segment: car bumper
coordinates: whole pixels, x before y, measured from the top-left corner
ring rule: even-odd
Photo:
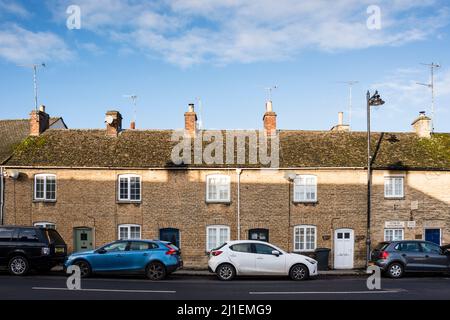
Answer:
[[[386,260],[378,260],[376,261],[371,261],[367,264],[370,266],[375,266],[379,267],[382,271],[386,271],[389,264],[390,263]]]
[[[309,274],[311,277],[315,277],[318,276],[319,272],[318,274],[318,264],[313,264],[315,265],[310,265],[309,268]]]

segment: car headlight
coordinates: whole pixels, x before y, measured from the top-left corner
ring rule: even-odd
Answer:
[[[42,255],[46,255],[45,256],[50,254],[50,248],[46,247],[44,247],[41,249]]]
[[[318,262],[316,260],[308,258],[304,258],[307,259],[305,260],[312,264],[316,264]]]

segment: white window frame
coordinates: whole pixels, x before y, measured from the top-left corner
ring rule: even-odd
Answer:
[[[313,175],[297,175],[293,182],[294,186],[293,191],[293,196],[294,202],[299,203],[313,203],[317,202],[318,195],[317,194],[317,176]],[[312,187],[314,190],[314,195],[315,195],[314,199],[306,199],[306,191],[308,187]],[[300,184],[298,183],[300,179],[310,179],[312,178],[314,182],[314,185],[309,184]],[[304,197],[303,199],[298,197],[297,195],[298,191],[299,188],[303,188],[302,193]]]
[[[404,229],[402,228],[385,228],[384,231],[384,241],[399,241],[404,240]],[[401,238],[399,239],[395,237],[396,230],[397,231],[401,231]],[[388,239],[388,235],[387,234],[388,232],[392,232],[392,239]]]
[[[224,243],[220,243],[220,232],[222,229],[226,229],[227,234],[227,238],[226,242],[231,240],[230,239],[230,227],[226,225],[211,225],[206,227],[206,251],[209,252],[214,249],[218,247]],[[209,245],[209,241],[210,233],[213,228],[216,232],[216,239],[215,243],[211,248]]]
[[[118,195],[117,193],[117,198],[119,202],[129,202],[140,203],[142,200],[142,178],[140,175],[132,174],[121,174],[123,175],[118,175],[117,181],[117,189]],[[139,178],[139,185],[140,189],[139,198],[138,200],[134,199],[131,199],[131,178]],[[127,197],[125,198],[121,198],[121,194],[120,183],[121,179],[127,179],[128,183],[127,193]]]
[[[390,176],[385,176],[384,179],[384,197],[389,199],[390,198],[397,199],[404,198],[404,190],[405,186],[404,184],[405,180],[405,176],[399,175],[394,175]],[[402,183],[401,184],[401,195],[395,195],[395,179],[401,179]],[[393,194],[389,195],[388,193],[387,195],[387,191],[388,181],[392,186],[392,190]]]
[[[56,224],[52,222],[35,222],[33,225],[36,227],[51,228],[55,229],[56,231]],[[51,227],[48,226],[53,226]]]
[[[47,174],[43,173],[45,174],[36,174],[34,177],[34,200],[37,201],[51,202],[55,202],[57,198],[57,182],[56,175],[54,174]],[[54,178],[55,182],[55,198],[53,199],[48,199],[47,196],[47,178],[50,177]],[[37,182],[38,178],[43,178],[44,181],[43,186],[43,197],[38,198],[37,195]]]
[[[227,203],[231,202],[231,180],[230,176],[221,174],[214,174],[210,175],[206,175],[206,202],[211,203]],[[224,185],[220,185],[216,186],[217,190],[216,194],[217,194],[216,198],[212,199],[209,191],[210,187],[210,180],[213,179],[225,179],[227,182],[226,186]],[[227,193],[227,198],[225,199],[220,199],[220,192],[225,190]]]
[[[118,240],[141,240],[142,236],[142,229],[141,225],[135,224],[122,224],[118,225]],[[131,227],[138,227],[139,229],[139,238],[131,238]],[[127,228],[127,238],[125,239],[121,238],[120,234],[121,228]]]
[[[294,246],[294,252],[314,252],[317,247],[317,227],[313,225],[296,225],[298,226],[294,226],[293,240]],[[308,228],[312,228],[314,231],[314,244],[313,248],[308,249],[304,249],[306,248],[306,242],[307,244],[306,237],[307,233],[306,232]],[[296,242],[296,234],[298,229],[304,229],[304,232],[303,239],[299,239],[304,241],[304,248],[300,250],[300,242]]]

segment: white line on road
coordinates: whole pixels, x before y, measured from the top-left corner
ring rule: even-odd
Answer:
[[[398,290],[394,290],[372,291],[341,291],[329,292],[325,291],[323,292],[319,291],[299,292],[249,292],[249,294],[254,295],[279,295],[300,294],[372,294],[389,293],[393,293],[406,292],[406,290],[400,289]]]
[[[175,291],[165,291],[145,290],[129,290],[109,289],[89,289],[71,290],[67,288],[61,288],[41,287],[32,287],[32,290],[48,290],[69,291],[74,291],[74,292],[78,291],[99,292],[110,292],[131,293],[165,293],[172,294],[177,292]]]

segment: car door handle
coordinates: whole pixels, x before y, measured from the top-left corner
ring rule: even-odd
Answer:
[[[425,255],[425,258],[429,258],[429,255]]]
[[[148,256],[148,253],[144,253],[143,256]]]
[[[406,254],[402,254],[403,258],[404,257],[408,256]]]
[[[262,257],[258,257],[255,259],[261,260],[265,258]]]

